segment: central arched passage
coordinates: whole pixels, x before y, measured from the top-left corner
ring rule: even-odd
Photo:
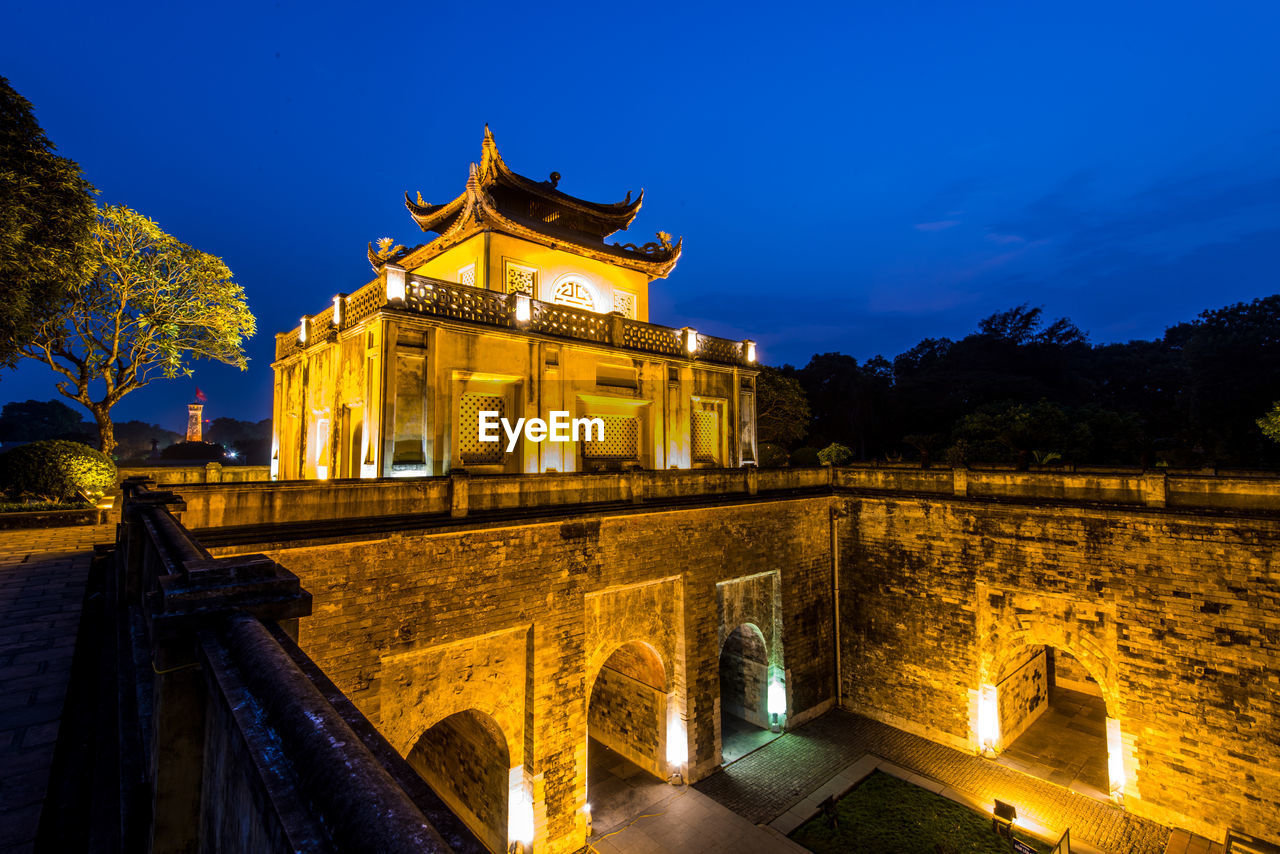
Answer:
[[[500,853],[507,851],[510,777],[509,752],[504,734],[492,718],[482,712],[470,709],[447,716],[423,733],[408,754],[407,760],[415,770],[491,851]]]
[[[664,662],[649,644],[633,641],[621,645],[609,656],[595,677],[591,687],[587,712],[588,732],[587,796],[596,833],[607,832],[638,814],[645,806],[664,794],[668,769],[667,740],[669,713],[668,682]]]
[[[998,699],[1001,752],[999,762],[1098,799],[1109,799],[1112,787],[1109,776],[1107,721],[1108,711],[1100,685],[1077,659],[1063,650],[1047,645],[1030,645],[1005,660],[996,685]]]
[[[729,633],[720,654],[719,669],[721,723],[721,762],[728,764],[776,737],[770,730],[768,711],[769,667],[766,640],[760,629],[752,623],[743,623]]]

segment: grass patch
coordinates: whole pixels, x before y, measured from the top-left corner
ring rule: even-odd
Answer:
[[[1009,854],[1010,844],[993,832],[991,819],[960,804],[877,770],[836,804],[838,827],[831,828],[825,816],[819,815],[792,833],[792,840],[818,854],[857,854],[861,852],[891,854]],[[1016,836],[1039,852],[1048,852],[1051,847],[1037,839],[1015,831]]]
[[[43,501],[30,503],[14,502],[0,502],[0,513],[34,512],[56,510],[82,510],[92,508],[96,505],[82,501],[74,501],[60,502]]]

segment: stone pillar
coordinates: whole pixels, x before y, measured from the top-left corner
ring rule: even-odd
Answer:
[[[192,403],[188,405],[188,421],[186,435],[186,442],[202,442],[202,416],[203,404],[197,403]]]
[[[957,467],[953,469],[953,494],[957,496],[964,497],[968,495],[967,476],[967,469]]]
[[[450,515],[455,518],[464,517],[468,514],[469,506],[469,488],[468,473],[464,470],[455,470],[450,472],[449,478],[450,486]]]
[[[1144,504],[1153,507],[1165,507],[1167,502],[1167,475],[1161,471],[1153,473],[1143,473],[1142,478],[1142,491]]]

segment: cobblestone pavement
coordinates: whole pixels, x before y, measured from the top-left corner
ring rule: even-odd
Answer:
[[[997,798],[1016,804],[1019,813],[1057,831],[1070,826],[1072,836],[1117,854],[1162,854],[1169,839],[1169,829],[1064,788],[844,710],[835,710],[787,734],[694,786],[698,790],[757,825],[772,821],[846,766],[869,753],[936,780],[985,804]]]
[[[113,540],[115,526],[85,526],[77,527],[11,531],[0,531],[0,770],[0,853],[31,851],[47,783],[71,665],[92,545]]]

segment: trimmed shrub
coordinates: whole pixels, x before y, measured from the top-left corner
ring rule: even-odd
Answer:
[[[818,458],[822,465],[839,467],[848,464],[853,458],[853,452],[847,447],[838,443],[833,443],[817,452]]]
[[[0,454],[0,490],[14,498],[33,497],[44,501],[60,502],[82,495],[89,497],[99,496],[114,486],[117,468],[112,460],[97,450],[76,442],[61,440],[35,441]]]

